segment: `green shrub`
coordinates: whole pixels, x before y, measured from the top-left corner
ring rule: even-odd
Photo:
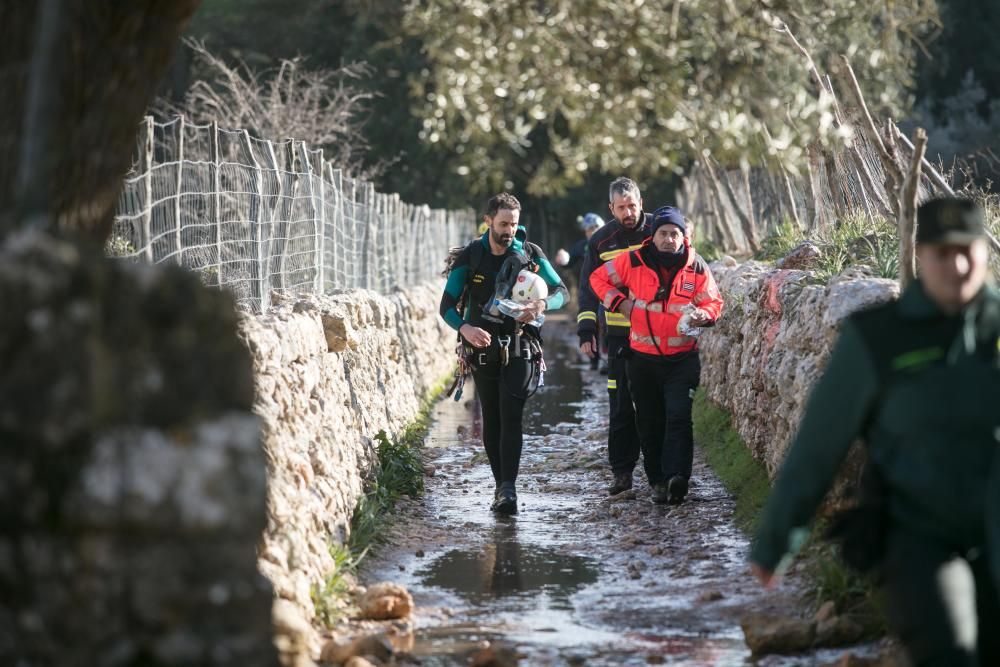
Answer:
[[[443,379],[430,390],[419,415],[396,440],[391,440],[383,430],[375,436],[378,466],[374,478],[368,482],[366,490],[356,506],[352,519],[349,547],[359,561],[369,549],[377,544],[385,523],[385,519],[399,498],[405,496],[416,497],[424,492],[423,466],[420,454],[420,449],[429,430],[431,409],[449,381],[450,377]]]
[[[345,545],[333,543],[329,547],[329,551],[334,563],[334,568],[321,585],[314,585],[311,590],[311,598],[316,611],[316,617],[326,628],[331,628],[346,614],[351,587],[351,580],[360,559],[353,556],[349,548]]]
[[[761,243],[761,249],[754,255],[754,259],[761,261],[775,261],[785,256],[788,252],[805,239],[804,235],[797,225],[791,220],[787,218],[779,223]]]
[[[819,537],[825,532],[825,522],[819,521],[814,527],[800,557],[805,562],[805,570],[811,584],[810,597],[817,606],[827,601],[833,601],[839,613],[848,613],[863,625],[867,639],[884,635],[888,630],[883,598],[880,590],[873,580],[857,573],[846,566],[839,557],[835,546]]]
[[[129,257],[136,254],[136,249],[128,239],[116,234],[111,234],[106,241],[104,250],[107,257]]]
[[[707,238],[703,239],[699,237],[693,244],[695,249],[700,256],[708,262],[712,262],[722,258],[724,255],[724,251]]]
[[[405,495],[414,497],[423,493],[423,469],[416,443],[421,440],[426,431],[426,426],[408,429],[397,441],[391,441],[383,430],[374,437],[377,443],[378,472],[359,502],[352,517],[350,544],[353,553],[363,553],[378,541],[385,515],[392,509],[399,498]]]

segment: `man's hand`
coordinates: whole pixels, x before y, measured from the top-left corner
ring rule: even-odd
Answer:
[[[694,326],[704,326],[711,322],[711,317],[704,309],[696,308],[690,315],[690,323]]]
[[[780,577],[776,576],[773,571],[767,569],[756,563],[751,563],[750,566],[751,573],[758,581],[761,585],[768,589],[772,589],[776,587],[780,580]]]
[[[474,347],[479,348],[484,348],[489,346],[491,342],[491,336],[487,331],[469,324],[463,324],[459,330],[461,336]]]
[[[630,318],[631,312],[634,306],[634,302],[631,298],[627,298],[622,300],[617,309],[618,312],[627,318]]]
[[[516,318],[518,322],[529,323],[535,319],[544,312],[546,305],[544,300],[538,299],[525,304],[522,314]]]

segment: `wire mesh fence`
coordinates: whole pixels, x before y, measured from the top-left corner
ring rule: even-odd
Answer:
[[[353,178],[325,160],[322,150],[311,149],[297,139],[274,142],[251,136],[246,130],[223,129],[216,124],[194,125],[179,117],[162,124],[147,116],[137,139],[137,157],[120,197],[109,246],[113,255],[152,263],[173,262],[199,272],[205,283],[232,291],[241,307],[255,313],[268,309],[273,293],[304,292],[325,293],[335,289],[365,288],[383,292],[432,279],[439,274],[449,248],[466,242],[475,230],[475,213],[470,211],[441,210],[402,202],[398,195],[376,192],[372,183]]]

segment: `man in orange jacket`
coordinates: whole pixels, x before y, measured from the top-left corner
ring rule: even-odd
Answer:
[[[631,324],[630,340],[631,356],[628,361],[629,388],[634,402],[644,467],[654,503],[681,503],[686,495],[692,467],[693,451],[692,399],[700,378],[700,363],[696,339],[701,327],[712,326],[721,314],[723,300],[708,265],[692,248],[686,234],[686,221],[678,209],[664,205],[653,213],[651,237],[639,249],[618,256],[592,273],[590,279],[591,287],[606,309],[628,317]]]

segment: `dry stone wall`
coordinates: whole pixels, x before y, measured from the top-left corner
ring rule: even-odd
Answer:
[[[252,414],[253,384],[250,356],[238,339],[235,304],[227,293],[204,287],[193,273],[172,265],[149,266],[109,261],[98,248],[30,229],[0,240],[0,447],[0,665],[107,667],[124,665],[276,667],[280,662],[271,637],[272,586],[258,571],[255,549],[265,525],[265,465],[257,418]]]
[[[770,476],[774,477],[798,425],[812,386],[824,369],[841,321],[855,311],[895,299],[900,291],[896,281],[869,277],[860,272],[849,270],[826,284],[820,284],[815,273],[807,269],[776,268],[754,261],[738,264],[729,258],[711,266],[726,301],[724,315],[715,328],[705,334],[699,344],[702,357],[702,383],[712,401],[728,410],[733,416],[734,426],[755,457],[765,464]]]
[[[265,316],[245,318],[241,331],[253,358],[256,387],[254,410],[261,419],[268,466],[268,522],[259,552],[259,567],[276,588],[275,620],[280,630],[306,632],[314,611],[309,588],[323,581],[334,566],[329,550],[331,540],[342,542],[348,538],[351,515],[363,491],[363,483],[376,458],[372,437],[382,430],[393,438],[416,418],[430,389],[453,369],[455,336],[436,313],[443,284],[433,283],[395,292],[387,297],[367,290],[352,290],[326,296],[304,295],[279,301]]]

